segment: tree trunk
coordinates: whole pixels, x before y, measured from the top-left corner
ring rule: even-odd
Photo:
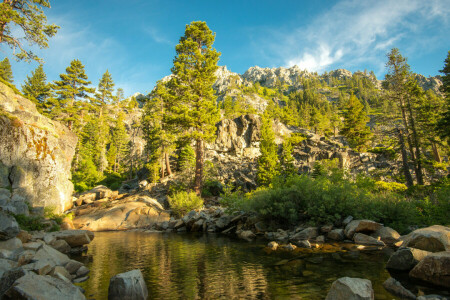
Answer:
[[[404,142],[402,130],[398,129],[398,135],[401,149],[402,161],[403,166],[403,170],[405,177],[407,186],[410,187],[414,185],[413,180],[410,171],[409,171],[407,154]]]
[[[441,157],[438,150],[436,143],[433,140],[431,143],[432,146],[433,154],[435,161],[441,163],[442,161]]]
[[[165,154],[165,161],[167,173],[168,176],[171,176],[172,174],[171,168],[170,166],[170,162],[169,155],[166,151]]]
[[[201,195],[202,181],[203,174],[204,160],[204,149],[203,140],[197,138],[196,143],[196,158],[195,173],[194,186],[194,190],[197,195]]]
[[[164,153],[161,158],[160,166],[161,170],[161,179],[164,179],[165,175],[165,170],[164,165],[165,167],[164,157]]]

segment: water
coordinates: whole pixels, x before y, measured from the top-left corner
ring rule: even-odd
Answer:
[[[324,299],[333,281],[342,276],[365,278],[371,280],[375,291],[375,299],[398,299],[385,291],[381,284],[390,276],[384,267],[388,257],[385,253],[378,251],[359,252],[355,251],[332,253],[334,250],[309,253],[268,252],[264,247],[267,241],[248,242],[219,235],[130,232],[98,232],[86,255],[77,259],[87,264],[91,271],[89,280],[78,285],[84,288],[87,299],[107,299],[107,292],[110,278],[116,274],[139,268],[142,271],[149,291],[149,299]]]

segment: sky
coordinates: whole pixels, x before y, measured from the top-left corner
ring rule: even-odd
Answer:
[[[49,49],[31,49],[45,60],[44,70],[49,81],[58,80],[72,59],[79,59],[84,65],[89,79],[95,87],[103,74],[108,68],[117,87],[123,88],[126,96],[139,92],[146,94],[152,90],[157,80],[169,75],[175,55],[175,47],[184,32],[186,25],[193,21],[206,21],[209,27],[216,35],[214,46],[221,54],[219,64],[234,72],[242,74],[251,66],[270,67],[289,67],[297,64],[301,69],[320,73],[340,68],[352,71],[371,70],[381,79],[385,73],[386,53],[395,46],[407,58],[413,72],[429,76],[438,75],[450,48],[450,0],[383,0],[301,1],[229,0],[225,1],[175,0],[51,0],[51,9],[44,10],[49,22],[61,26],[57,35],[49,40]],[[20,88],[26,78],[39,64],[14,61],[10,50],[1,44],[0,58],[7,56],[11,60],[15,85]]]

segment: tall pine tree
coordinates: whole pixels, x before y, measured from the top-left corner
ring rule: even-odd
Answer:
[[[277,177],[280,172],[278,166],[278,157],[277,152],[278,148],[275,142],[275,135],[273,131],[272,125],[273,123],[271,118],[266,114],[262,119],[260,146],[261,155],[258,159],[258,166],[257,179],[259,184],[267,186],[271,184],[273,178]]]
[[[11,69],[11,65],[8,58],[7,57],[2,61],[0,63],[0,78],[1,78],[7,82],[12,84],[13,82],[13,74]]]
[[[185,27],[185,35],[181,37],[179,43],[176,47],[176,56],[174,60],[174,65],[172,69],[174,76],[172,80],[174,95],[177,99],[171,107],[172,112],[176,117],[179,124],[186,129],[187,135],[195,141],[196,165],[195,169],[194,190],[197,194],[201,193],[204,166],[204,142],[213,140],[216,129],[215,125],[219,118],[219,114],[212,86],[216,79],[215,72],[218,68],[217,63],[221,54],[212,48],[215,39],[215,35],[208,27],[206,22],[195,21]]]
[[[446,102],[446,108],[444,113],[438,123],[437,128],[442,138],[446,138],[450,145],[450,51],[448,51],[447,59],[446,57],[445,62],[444,68],[439,72],[443,73],[442,80],[443,84],[441,87],[441,91],[444,95]]]
[[[51,95],[51,90],[50,86],[47,82],[47,78],[41,63],[31,74],[31,76],[27,76],[27,78],[22,86],[22,91],[25,96],[36,104],[38,110],[42,113],[48,114],[47,105],[47,100]]]
[[[366,114],[364,107],[355,95],[351,95],[347,105],[347,110],[344,116],[344,124],[342,129],[341,134],[346,137],[351,147],[355,148],[359,151],[365,150],[370,139],[372,135],[370,128],[366,125],[369,120]]]
[[[112,77],[108,70],[106,70],[99,82],[98,86],[97,91],[94,98],[91,99],[91,102],[95,105],[99,112],[99,116],[102,116],[105,105],[110,104],[114,102],[115,96],[113,95],[114,91],[114,87],[115,85],[113,81]]]

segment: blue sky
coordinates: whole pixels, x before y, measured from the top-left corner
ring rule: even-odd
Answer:
[[[450,0],[391,0],[296,1],[234,0],[222,1],[124,0],[53,0],[51,9],[46,10],[49,22],[62,26],[57,35],[49,41],[50,49],[35,50],[45,61],[44,69],[49,80],[56,80],[75,57],[81,60],[93,85],[97,85],[102,74],[108,69],[112,75],[117,87],[123,87],[127,96],[137,92],[146,93],[151,91],[157,80],[169,74],[175,54],[175,45],[184,33],[185,25],[195,20],[205,21],[216,34],[215,48],[222,53],[219,65],[226,65],[232,72],[243,73],[251,66],[272,67],[299,65],[301,69],[321,72],[342,68],[352,71],[361,70],[374,70],[378,78],[384,75],[385,54],[393,47],[397,47],[407,59],[414,72],[429,76],[437,75],[450,48]],[[12,62],[16,86],[20,87],[27,75],[36,67],[37,63]],[[0,56],[11,56],[11,52],[1,45]]]

